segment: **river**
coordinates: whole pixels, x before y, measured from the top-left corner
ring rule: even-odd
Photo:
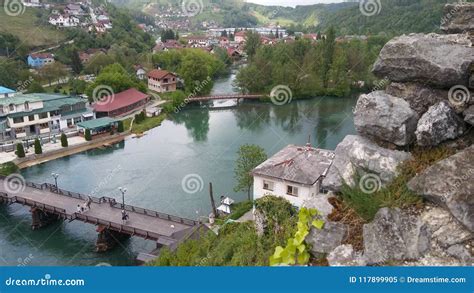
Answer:
[[[348,134],[354,133],[352,110],[355,103],[355,98],[320,97],[307,100],[297,100],[285,105],[277,106],[270,103],[246,102],[236,107],[225,109],[220,107],[233,102],[218,102],[219,109],[211,109],[195,106],[188,107],[163,122],[161,126],[151,130],[142,138],[130,138],[109,148],[93,150],[48,162],[23,170],[22,174],[27,180],[35,182],[53,182],[52,172],[59,173],[58,183],[61,188],[98,196],[109,196],[121,201],[121,195],[117,187],[127,187],[126,203],[194,219],[208,214],[210,210],[208,183],[213,182],[215,198],[225,194],[238,201],[246,200],[246,193],[233,191],[234,182],[233,169],[237,151],[240,145],[248,143],[260,145],[270,156],[288,144],[305,144],[310,136],[313,145],[322,148],[333,149]],[[112,251],[100,254],[94,252],[96,236],[95,227],[78,221],[53,224],[36,232],[30,229],[31,217],[27,208],[18,205],[0,206],[0,265],[96,265],[104,262],[113,265],[131,265],[138,252],[150,252],[154,247],[154,242],[132,238]],[[228,93],[233,91],[232,84],[235,74],[216,82],[212,93]]]

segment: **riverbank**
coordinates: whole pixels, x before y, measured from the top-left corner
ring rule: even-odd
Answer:
[[[102,147],[106,147],[124,140],[130,133],[128,131],[123,133],[99,138],[91,141],[88,141],[64,148],[59,149],[48,152],[38,155],[34,154],[28,156],[24,158],[18,158],[12,161],[19,167],[17,168],[23,169],[49,161],[68,156],[78,153],[93,149]]]

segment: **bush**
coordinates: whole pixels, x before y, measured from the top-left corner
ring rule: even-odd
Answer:
[[[62,133],[61,136],[60,141],[61,139],[61,146],[64,147],[68,147],[68,139],[65,133]]]
[[[120,133],[124,132],[124,125],[123,121],[118,121],[118,124],[117,129],[118,133]]]
[[[91,133],[89,129],[86,129],[85,132],[85,139],[86,141],[90,141],[92,140]]]
[[[22,158],[25,157],[25,153],[24,148],[22,143],[17,143],[16,148],[16,152],[15,152],[18,157],[18,158]]]
[[[14,173],[17,173],[19,169],[17,165],[15,163],[11,162],[6,162],[8,163],[0,164],[0,175],[7,176]]]
[[[40,140],[37,137],[34,142],[34,148],[35,154],[42,154],[42,148]]]

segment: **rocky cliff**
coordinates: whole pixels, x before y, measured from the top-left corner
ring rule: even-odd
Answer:
[[[413,157],[409,152],[414,149],[429,151],[442,145],[454,149],[456,153],[425,168],[405,183],[410,191],[423,198],[423,207],[419,209],[404,209],[385,207],[379,210],[372,221],[363,226],[363,251],[355,251],[351,245],[343,244],[345,229],[334,229],[335,236],[329,233],[335,225],[331,222],[324,238],[320,232],[312,232],[309,237],[314,251],[328,253],[329,265],[374,265],[395,261],[408,265],[472,265],[474,261],[473,252],[474,230],[474,147],[472,143],[474,119],[474,48],[472,44],[474,32],[474,3],[447,4],[440,28],[446,34],[413,34],[400,36],[389,41],[381,51],[372,71],[377,77],[391,82],[385,90],[372,92],[360,96],[354,110],[354,121],[358,135],[347,136],[336,148],[336,157],[323,182],[323,187],[337,193],[345,186],[357,186],[356,178],[370,174],[381,187],[391,182],[398,174],[398,166]],[[324,247],[319,247],[319,243],[325,243]]]

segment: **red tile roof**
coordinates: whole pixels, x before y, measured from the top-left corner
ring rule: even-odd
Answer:
[[[159,80],[163,78],[169,74],[174,75],[174,74],[170,72],[165,70],[155,69],[149,72],[148,72],[147,76],[150,77],[155,78]]]
[[[134,88],[129,89],[124,91],[116,94],[111,97],[107,97],[103,98],[103,101],[107,101],[107,103],[100,103],[94,105],[94,111],[99,112],[108,112],[116,110],[136,103],[149,97],[149,95],[143,93]]]

